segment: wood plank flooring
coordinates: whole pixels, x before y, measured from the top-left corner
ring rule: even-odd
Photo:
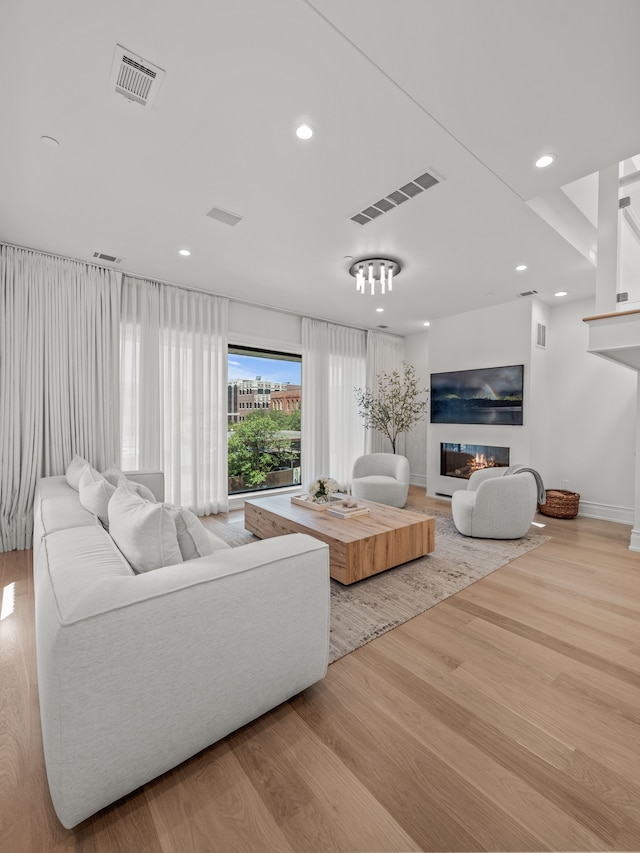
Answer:
[[[0,590],[15,582],[15,611],[0,622],[0,849],[9,853],[64,851],[187,851],[429,851],[640,850],[640,554],[628,551],[629,527],[586,519],[559,520],[541,517],[552,540],[332,665],[321,682],[69,832],[59,825],[50,804],[42,754],[35,661],[31,551],[0,554]],[[448,502],[426,498],[422,490],[412,486],[409,502],[448,511]],[[226,523],[243,525],[241,511],[228,514]]]

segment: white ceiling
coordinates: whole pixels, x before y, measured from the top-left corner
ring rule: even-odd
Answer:
[[[517,294],[533,289],[550,305],[558,288],[575,300],[594,293],[594,264],[537,215],[527,202],[640,152],[640,111],[637,107],[640,76],[640,3],[635,0],[448,0],[162,0],[4,0],[1,31],[0,240],[88,261],[96,250],[124,258],[119,268],[150,278],[179,283],[263,305],[370,328],[383,324],[398,335],[419,332],[426,320],[522,298]],[[117,43],[167,72],[150,109],[131,104],[108,88]],[[345,258],[382,253],[401,259],[404,266],[391,294],[379,299],[357,294]],[[426,170],[441,176],[441,183],[363,227],[349,217]],[[205,216],[214,204],[244,218],[233,228]],[[293,133],[297,122],[305,117],[318,131],[310,142],[300,142]],[[551,149],[558,161],[546,171],[534,168],[536,156]],[[43,134],[60,141],[58,150],[41,144]],[[182,246],[193,252],[187,259],[177,255]],[[528,264],[526,273],[515,273],[517,263]]]

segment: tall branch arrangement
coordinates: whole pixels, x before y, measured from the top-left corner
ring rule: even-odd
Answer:
[[[385,434],[391,443],[393,453],[396,453],[396,442],[399,435],[410,430],[414,425],[424,418],[427,407],[427,391],[419,388],[414,366],[403,363],[403,374],[396,371],[389,373],[382,372],[377,377],[377,387],[375,391],[369,388],[355,388],[355,395],[359,413],[363,420],[366,429],[375,429]]]

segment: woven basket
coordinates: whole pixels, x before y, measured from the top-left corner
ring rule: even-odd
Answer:
[[[564,490],[547,489],[546,492],[546,503],[537,505],[539,512],[547,516],[557,518],[573,518],[577,515],[579,506],[580,494]]]

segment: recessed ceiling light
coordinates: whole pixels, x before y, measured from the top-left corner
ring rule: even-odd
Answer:
[[[568,295],[568,291],[564,291],[560,290],[562,291],[558,291],[553,294],[557,297],[562,297]]]
[[[376,312],[381,313],[385,310],[379,306],[377,309],[376,307]]]
[[[430,321],[425,321],[423,324],[423,326],[428,327],[430,326]]]
[[[537,159],[535,162],[536,167],[540,168],[544,168],[549,166],[554,162],[556,158],[555,154],[545,154]]]
[[[302,140],[307,140],[311,138],[314,134],[314,128],[307,124],[302,124],[297,127],[296,132],[297,137]]]
[[[516,271],[520,271],[519,272],[527,270],[527,265],[525,264],[521,264],[515,267]]]
[[[52,148],[56,148],[60,147],[59,141],[52,137],[43,135],[41,138],[42,143],[47,146]]]
[[[180,251],[179,249],[179,254],[183,256],[190,256],[191,253],[190,250],[186,249],[181,249]]]

